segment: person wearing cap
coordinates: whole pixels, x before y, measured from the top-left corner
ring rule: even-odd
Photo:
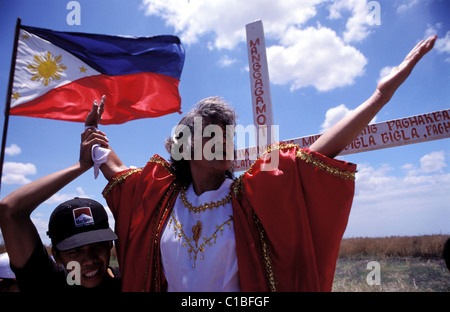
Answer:
[[[20,290],[30,292],[76,290],[90,290],[121,291],[121,281],[118,268],[109,268],[110,254],[113,242],[118,236],[109,228],[108,217],[104,207],[95,200],[84,198],[75,198],[59,205],[51,215],[49,223],[48,234],[52,243],[52,252],[54,259],[49,255],[30,217],[31,213],[42,203],[93,166],[91,155],[92,146],[96,144],[103,145],[107,144],[106,139],[93,137],[87,138],[82,136],[79,161],[70,167],[48,175],[23,186],[6,196],[0,203],[0,226],[5,244],[10,260],[11,269],[14,271]]]

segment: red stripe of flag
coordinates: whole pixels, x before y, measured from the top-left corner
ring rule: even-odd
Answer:
[[[175,112],[179,112],[179,104],[181,100],[178,91],[179,80],[168,76],[151,73],[138,73],[120,76],[97,75],[81,79],[58,88],[51,90],[42,96],[31,101],[11,108],[10,114],[15,115],[53,119],[79,122],[83,122],[91,109],[93,100],[99,101],[103,94],[107,95],[105,109],[100,124],[120,124],[131,120],[152,117],[156,117]]]

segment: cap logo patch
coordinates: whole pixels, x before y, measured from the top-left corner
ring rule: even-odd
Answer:
[[[80,227],[94,224],[94,221],[90,207],[80,207],[82,208],[77,208],[73,210],[74,221],[76,227]]]

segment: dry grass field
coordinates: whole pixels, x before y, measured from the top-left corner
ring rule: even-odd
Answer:
[[[399,237],[371,238],[360,238],[344,239],[341,244],[340,254],[338,259],[333,286],[333,291],[338,292],[450,292],[450,274],[442,257],[443,244],[450,236],[446,235],[431,235],[429,236]],[[366,269],[369,261],[377,261],[380,265],[380,285],[368,285],[367,278],[373,267]]]
[[[443,245],[450,235],[429,235],[427,236],[399,237],[369,238],[360,238],[344,239],[341,243],[340,253],[338,258],[332,292],[450,292],[450,274],[442,257]],[[380,265],[380,285],[368,285],[367,277],[372,270],[366,266],[371,261],[377,261]],[[118,266],[114,248],[111,257],[111,266]],[[4,246],[0,246],[0,253],[5,251]]]
[[[360,238],[344,239],[341,244],[332,291],[337,292],[450,292],[450,274],[442,257],[443,246],[445,241],[450,235],[430,235],[426,236],[400,237],[368,238]],[[380,285],[369,286],[366,279],[371,270],[366,268],[369,261],[377,261],[380,265]],[[118,265],[113,249],[111,264]]]

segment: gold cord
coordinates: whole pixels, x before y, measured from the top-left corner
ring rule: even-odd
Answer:
[[[226,197],[216,202],[212,202],[203,204],[199,206],[193,206],[188,200],[186,194],[186,188],[182,188],[180,192],[180,197],[184,206],[188,208],[190,212],[197,213],[205,211],[208,209],[218,208],[221,206],[223,206],[231,201],[231,190],[230,192]]]
[[[201,234],[202,226],[201,222],[199,221],[192,228],[193,234],[192,238],[187,237],[183,229],[183,224],[177,221],[172,211],[168,225],[169,229],[173,225],[174,233],[180,242],[182,238],[184,239],[183,246],[188,248],[188,260],[193,262],[192,268],[195,268],[198,252],[202,253],[200,259],[203,260],[204,258],[205,246],[213,246],[216,242],[217,237],[218,239],[218,233],[222,234],[225,229],[225,225],[228,225],[229,229],[231,229],[233,218],[230,214],[228,219],[221,224],[215,226],[216,229],[209,238],[203,235],[203,242],[199,247],[198,240]],[[195,247],[191,244],[195,241]]]

